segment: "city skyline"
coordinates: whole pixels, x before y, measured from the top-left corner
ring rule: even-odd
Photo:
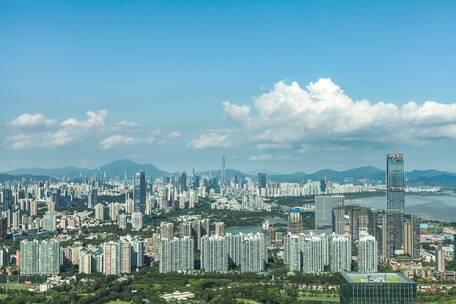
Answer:
[[[136,1],[129,4],[31,3],[17,1],[0,3],[0,31],[5,43],[0,52],[0,103],[5,111],[0,111],[2,156],[0,170],[38,166],[50,168],[65,166],[95,167],[113,160],[130,158],[142,163],[151,163],[171,172],[185,168],[214,168],[225,155],[228,167],[249,170],[263,169],[285,172],[301,171],[310,172],[323,168],[344,169],[366,165],[383,166],[379,155],[400,152],[408,155],[406,168],[456,171],[456,165],[450,161],[456,135],[456,115],[455,92],[450,79],[455,67],[451,59],[456,44],[451,33],[454,23],[450,13],[455,4],[446,0],[438,6],[422,3],[411,6],[405,3],[379,4],[362,6],[350,3],[328,5],[304,2],[258,3],[155,3]],[[274,17],[278,13],[285,17],[286,23]]]

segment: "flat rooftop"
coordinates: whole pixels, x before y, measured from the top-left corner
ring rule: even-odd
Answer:
[[[348,282],[353,283],[412,283],[413,281],[408,278],[401,273],[372,273],[368,274],[348,273],[342,273],[342,275]]]

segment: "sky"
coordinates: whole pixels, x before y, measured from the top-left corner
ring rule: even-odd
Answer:
[[[312,172],[323,168],[344,169],[368,165],[385,167],[385,153],[404,152],[406,170],[431,168],[456,172],[456,88],[454,81],[456,68],[455,1],[449,1],[238,1],[5,1],[0,1],[0,171],[23,167],[40,167],[51,168],[70,165],[93,168],[114,160],[128,158],[141,163],[151,163],[167,171],[219,168],[221,156],[225,156],[227,167],[248,170],[264,169],[279,172]]]

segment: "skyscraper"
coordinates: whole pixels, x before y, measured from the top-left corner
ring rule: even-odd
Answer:
[[[178,192],[181,193],[185,191],[187,191],[187,176],[186,171],[183,171],[180,176],[178,180]]]
[[[342,229],[343,223],[343,218],[344,214],[343,210],[344,202],[344,197],[339,195],[332,196],[315,196],[315,229],[318,234],[324,233],[327,234],[331,234],[334,230],[333,224],[337,223],[338,229]],[[336,211],[336,218],[333,222],[333,216],[335,208],[340,208],[339,211]]]
[[[223,189],[225,184],[226,183],[225,178],[225,158],[223,155],[221,163],[221,185]]]
[[[404,161],[403,154],[387,154],[386,159],[386,173],[387,195],[387,211],[390,213],[396,213],[400,215],[396,216],[392,216],[392,220],[394,221],[393,228],[389,235],[390,239],[388,240],[396,250],[402,248],[403,236],[403,219],[405,200],[405,182]]]
[[[376,238],[367,234],[361,234],[359,240],[357,241],[358,249],[358,273],[373,273],[377,272],[378,259],[377,254],[377,243]]]
[[[145,173],[144,171],[140,171],[135,174],[134,181],[134,189],[133,194],[134,206],[134,210],[143,212],[145,211],[146,197],[146,188]]]
[[[258,187],[259,189],[266,188],[266,182],[267,178],[266,173],[263,173],[259,172],[258,175]]]

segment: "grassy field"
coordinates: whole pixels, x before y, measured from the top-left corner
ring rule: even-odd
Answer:
[[[107,304],[130,304],[130,302],[118,300],[113,301],[107,302]]]
[[[247,299],[236,299],[236,302],[240,304],[260,304],[262,303],[253,300]]]
[[[27,290],[31,288],[35,288],[38,286],[35,284],[31,284],[31,285],[20,283],[11,283],[7,285],[10,290]]]
[[[339,303],[339,296],[336,294],[326,294],[310,295],[312,294],[301,293],[298,298],[299,300],[304,301],[306,300],[310,301],[321,302],[330,302]]]

